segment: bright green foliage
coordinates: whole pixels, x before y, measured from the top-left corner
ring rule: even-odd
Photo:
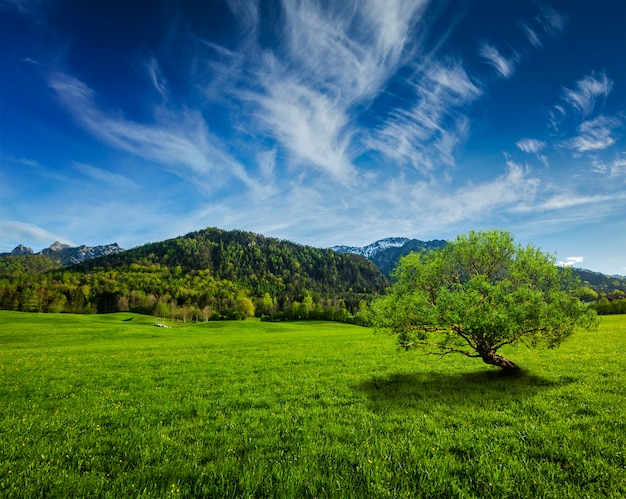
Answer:
[[[599,315],[620,314],[626,314],[626,298],[619,299],[609,302],[608,298],[603,297],[603,298],[597,301],[590,304],[590,305]]]
[[[505,345],[523,344],[532,348],[542,344],[550,348],[558,346],[579,326],[590,327],[596,325],[595,314],[578,299],[576,285],[568,269],[558,269],[552,256],[543,253],[531,245],[524,247],[515,244],[511,233],[494,230],[461,235],[441,250],[427,253],[413,253],[402,259],[395,273],[396,282],[390,293],[373,304],[373,321],[376,328],[397,334],[402,348],[424,347],[440,354],[455,353],[482,358],[484,362],[510,370],[517,370],[518,366],[495,353]]]

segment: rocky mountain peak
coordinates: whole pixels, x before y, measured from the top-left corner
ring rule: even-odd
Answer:
[[[56,252],[71,248],[71,246],[66,244],[63,244],[58,241],[56,241],[47,249],[50,251]]]
[[[379,269],[384,274],[389,277],[391,273],[398,263],[400,258],[412,252],[427,251],[444,247],[446,243],[444,240],[423,241],[401,237],[392,237],[383,239],[362,247],[336,246],[330,249],[342,253],[353,253],[364,257],[372,261]]]
[[[9,256],[20,256],[43,255],[64,266],[76,264],[88,260],[103,256],[120,253],[125,250],[120,248],[117,243],[107,245],[91,247],[84,245],[75,247],[56,241],[49,247],[44,249],[39,253],[34,253],[32,249],[21,244],[14,249],[11,253],[0,253],[0,257]]]
[[[32,248],[25,246],[21,244],[14,248],[10,254],[12,256],[21,256],[30,255],[34,254]]]

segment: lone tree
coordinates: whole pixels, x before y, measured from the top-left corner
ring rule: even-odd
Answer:
[[[375,329],[397,333],[400,345],[406,349],[421,347],[432,353],[443,355],[457,353],[470,357],[478,357],[488,364],[497,366],[508,372],[516,372],[521,368],[496,352],[505,345],[525,344],[530,347],[544,345],[553,349],[571,335],[576,327],[592,328],[597,325],[596,313],[577,299],[578,284],[569,268],[558,269],[555,265],[555,258],[530,245],[524,247],[516,245],[509,231],[492,230],[461,235],[440,250],[410,254],[402,259],[394,272],[395,283],[389,293],[372,304],[372,321]]]

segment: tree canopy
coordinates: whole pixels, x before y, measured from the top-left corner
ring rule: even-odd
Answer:
[[[505,345],[523,344],[532,347],[539,346],[556,347],[571,335],[576,327],[594,327],[597,323],[596,313],[578,299],[578,285],[570,269],[557,269],[554,258],[531,245],[524,247],[515,243],[509,231],[492,230],[462,235],[442,249],[429,252],[414,253],[402,258],[393,275],[395,282],[389,293],[372,303],[372,321],[375,328],[397,334],[400,345],[406,349],[418,347],[425,348],[428,352],[441,354],[456,353],[477,358],[508,371],[518,371],[517,365],[496,352]]]

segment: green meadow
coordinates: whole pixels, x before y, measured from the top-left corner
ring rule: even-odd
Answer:
[[[605,316],[596,332],[580,332],[556,350],[507,349],[504,354],[524,368],[522,375],[508,378],[478,360],[449,356],[443,358],[398,350],[393,337],[373,334],[368,328],[328,322],[263,323],[258,320],[177,324],[168,329],[154,327],[154,318],[132,314],[92,315],[30,314],[0,311],[0,498],[104,497],[185,497],[526,498],[626,498],[626,316]]]

